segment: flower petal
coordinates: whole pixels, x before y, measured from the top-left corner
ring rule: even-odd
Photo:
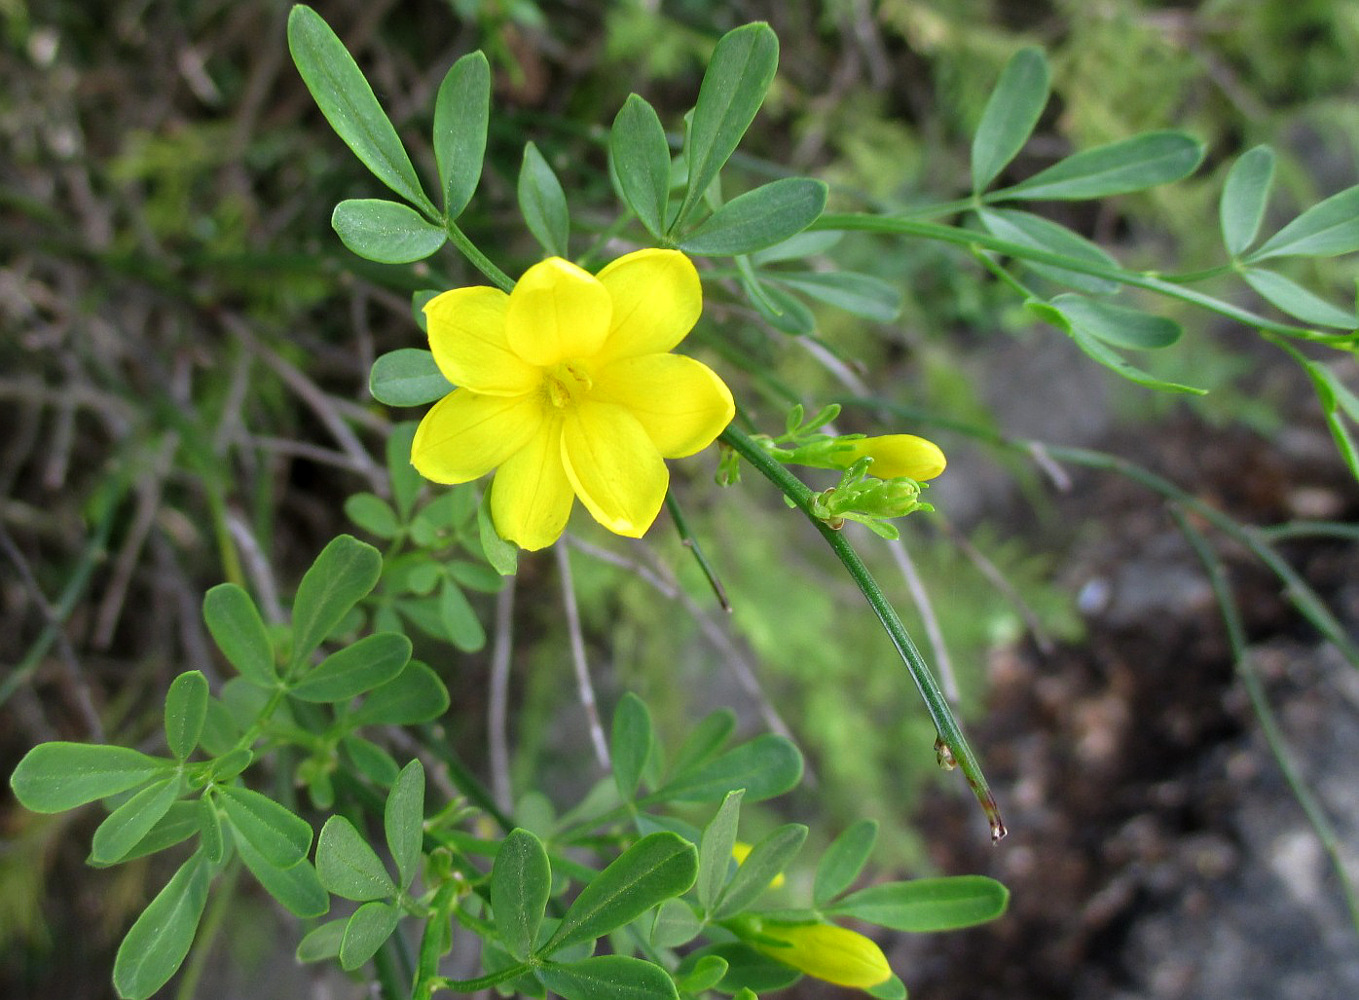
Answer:
[[[836,460],[846,468],[865,455],[871,455],[874,460],[869,472],[872,476],[882,479],[907,477],[920,481],[933,479],[944,471],[946,460],[942,450],[932,442],[924,438],[907,434],[898,434],[855,439],[842,442],[849,449],[837,451]]]
[[[630,253],[610,263],[598,274],[598,279],[607,289],[613,304],[612,324],[597,362],[602,363],[626,357],[668,352],[684,339],[697,321],[702,309],[702,289],[698,274],[691,261],[680,251],[651,248]]]
[[[666,458],[678,458],[693,454],[708,446],[730,422],[735,413],[732,395],[727,386],[710,368],[690,357],[671,354],[651,354],[617,361],[596,372],[589,399],[623,406],[640,422],[661,455]]]
[[[594,276],[568,261],[554,257],[534,265],[525,272],[509,296],[506,330],[509,345],[525,362],[542,367],[551,366],[567,360],[589,358],[597,353],[609,331],[612,306],[607,290]]]
[[[506,318],[509,296],[499,289],[481,286],[452,289],[437,296],[424,306],[431,351],[440,370],[455,385],[483,395],[520,395],[533,389],[541,379],[538,370],[521,359],[512,351],[506,338]]]
[[[664,499],[668,484],[668,471],[658,451],[640,422],[623,407],[590,400],[567,411],[563,425],[562,457],[567,475],[576,494],[598,522],[612,532],[629,537],[641,537],[653,522]]]
[[[527,550],[537,550],[552,544],[559,538],[568,520],[574,501],[573,491],[562,463],[560,420],[546,421],[529,443],[503,464],[497,473],[491,490],[491,513],[497,532],[504,538]]]
[[[540,403],[532,396],[508,397],[482,395],[460,388],[446,396],[432,407],[419,424],[412,445],[411,463],[426,479],[445,484],[455,484],[474,480],[504,462],[527,444],[543,424],[544,417]]]

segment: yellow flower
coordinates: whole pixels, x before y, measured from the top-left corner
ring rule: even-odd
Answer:
[[[412,444],[412,463],[425,478],[448,485],[470,481],[496,469],[489,505],[497,533],[525,549],[542,549],[560,537],[577,496],[598,522],[617,534],[638,538],[653,524],[669,485],[664,459],[688,456],[708,446],[734,417],[731,391],[711,369],[689,357],[669,353],[690,332],[702,309],[701,283],[691,262],[678,250],[646,249],[620,257],[594,276],[562,258],[549,258],[528,269],[510,294],[484,285],[455,289],[437,296],[425,306],[431,351],[442,373],[458,388],[434,405],[422,420]]]
[[[881,479],[906,477],[919,481],[925,481],[937,477],[945,470],[946,460],[942,450],[932,442],[924,438],[907,434],[891,435],[842,440],[834,455],[839,468],[847,468],[862,457],[871,456],[874,461],[869,471],[872,476]]]
[[[741,841],[737,841],[733,843],[732,854],[738,865],[742,864],[749,855],[752,849],[752,845]],[[780,871],[768,884],[769,888],[779,888],[786,883],[785,875]]]
[[[756,931],[745,938],[747,944],[764,954],[815,978],[841,986],[866,989],[888,981],[893,973],[879,946],[864,935],[836,925],[816,923],[802,924],[785,924],[761,921]]]

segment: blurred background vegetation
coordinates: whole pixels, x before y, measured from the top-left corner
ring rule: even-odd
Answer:
[[[165,684],[181,669],[215,670],[198,611],[204,589],[224,579],[287,592],[328,537],[348,529],[343,500],[362,490],[386,491],[382,441],[399,414],[371,402],[365,386],[373,357],[423,340],[411,317],[411,291],[479,281],[459,260],[403,268],[369,265],[344,251],[328,225],[336,201],[379,193],[318,113],[287,57],[282,0],[0,0],[0,248],[0,757],[6,773],[30,745],[54,738],[154,746]],[[523,143],[531,138],[559,170],[580,231],[603,227],[613,203],[603,169],[606,127],[630,90],[645,94],[672,128],[694,98],[707,54],[723,30],[766,18],[782,40],[781,73],[738,163],[753,178],[794,170],[831,181],[833,202],[888,211],[959,195],[970,135],[1001,65],[1019,45],[1041,44],[1052,58],[1055,99],[1013,173],[1021,177],[1073,150],[1161,127],[1185,128],[1208,143],[1207,164],[1191,181],[1095,205],[1059,206],[1054,217],[1117,251],[1126,266],[1190,270],[1216,263],[1215,207],[1225,163],[1258,142],[1280,151],[1280,218],[1356,180],[1359,157],[1359,6],[1352,2],[993,0],[664,0],[323,0],[315,5],[352,50],[427,176],[432,96],[451,61],[478,46],[489,54],[496,80],[487,172],[462,226],[513,275],[537,256],[515,210],[514,183]],[[697,348],[759,365],[736,392],[766,431],[782,426],[781,383],[814,405],[856,383],[904,407],[955,461],[929,497],[940,510],[904,525],[910,555],[930,594],[973,733],[988,732],[988,691],[1012,656],[1089,649],[1088,561],[1130,559],[1157,502],[1096,490],[1062,506],[1036,469],[949,430],[949,421],[1133,453],[1245,518],[1288,518],[1308,501],[1336,520],[1358,512],[1338,459],[1298,446],[1299,427],[1325,438],[1299,385],[1243,332],[1179,313],[1190,333],[1155,371],[1214,389],[1202,402],[1156,397],[1083,364],[1020,311],[1014,297],[948,248],[848,237],[832,252],[837,263],[889,281],[906,295],[901,318],[878,326],[816,306],[817,338],[754,336],[728,346],[700,327]],[[698,536],[718,566],[736,609],[728,622],[663,519],[644,545],[626,546],[578,523],[573,560],[591,660],[606,708],[626,689],[646,697],[672,747],[701,712],[730,703],[752,731],[780,718],[808,756],[812,780],[789,809],[826,840],[860,815],[883,822],[877,865],[910,874],[959,870],[941,840],[986,837],[952,780],[939,792],[929,723],[871,618],[811,534],[757,481],[720,493],[706,459],[675,466]],[[83,866],[90,816],[27,816],[7,797],[0,806],[0,994],[103,998],[115,943],[162,876],[136,863],[105,872]],[[510,778],[516,794],[543,787],[563,810],[588,788],[587,742],[574,693],[556,571],[546,558],[522,559],[513,635]],[[297,929],[246,890],[217,913],[201,996],[359,995],[351,984],[308,981],[289,958]],[[439,668],[454,696],[441,735],[486,774],[488,648],[461,651],[427,638],[419,656]],[[1035,983],[1014,974],[1009,996],[1082,996],[1078,973],[1048,967]],[[1354,276],[1346,260],[1311,262],[1294,277],[1346,298]],[[880,548],[870,557],[919,636],[926,634],[894,561]],[[1218,698],[1231,673],[1221,642],[1201,650]],[[922,968],[948,997],[969,956],[946,968]],[[967,947],[1003,955],[1005,939],[981,930]],[[484,627],[492,629],[493,596],[471,594]],[[988,751],[1014,779],[1015,745]],[[1058,962],[1096,961],[1101,946],[1088,943]],[[1334,546],[1316,555],[1345,584]],[[847,411],[841,430],[869,429],[867,416]],[[1292,628],[1278,611],[1262,611],[1264,628]]]

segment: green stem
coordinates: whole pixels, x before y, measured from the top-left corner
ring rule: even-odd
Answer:
[[[731,612],[732,608],[725,588],[717,574],[716,568],[708,558],[694,536],[688,523],[672,491],[667,491],[665,502],[678,531],[683,545],[692,553],[695,559],[724,611]]]
[[[479,991],[520,976],[529,971],[530,963],[522,962],[510,967],[478,978],[467,980],[458,980],[442,977],[431,981],[432,990],[444,989],[469,993]]]
[[[1178,508],[1172,506],[1171,511],[1182,533],[1192,546],[1204,566],[1217,599],[1235,661],[1236,671],[1246,690],[1264,737],[1291,791],[1322,845],[1337,875],[1353,926],[1359,931],[1359,895],[1342,858],[1342,841],[1323,809],[1290,759],[1285,739],[1260,679],[1251,664],[1246,635],[1236,602],[1221,562],[1203,535]]]
[[[1006,829],[978,762],[934,677],[893,607],[862,561],[842,533],[835,531],[811,513],[813,491],[790,473],[749,436],[731,425],[721,436],[723,443],[732,448],[782,491],[808,518],[823,536],[861,590],[900,654],[918,689],[936,728],[941,745],[961,769],[989,822],[993,842],[1005,837]]]
[[[452,220],[445,222],[445,228],[450,240],[469,262],[497,286],[507,293],[513,289],[515,282],[501,270],[484,254],[474,244]]]
[[[1342,348],[1352,347],[1354,334],[1323,334],[1309,329],[1271,321],[1253,312],[1147,273],[1134,272],[1001,239],[983,232],[896,216],[888,217],[856,213],[824,214],[810,226],[810,230],[863,231],[922,237],[967,248],[977,247],[1025,260],[1054,266],[1154,292],[1207,309],[1251,327],[1293,338],[1328,344]]]

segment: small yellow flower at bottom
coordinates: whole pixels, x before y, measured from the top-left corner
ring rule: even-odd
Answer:
[[[484,285],[455,289],[433,298],[425,307],[431,352],[440,370],[457,388],[433,406],[419,425],[412,447],[412,464],[426,479],[445,484],[468,482],[496,469],[489,499],[496,532],[525,549],[544,549],[562,534],[576,497],[608,531],[638,538],[652,525],[669,487],[665,459],[689,456],[710,445],[734,417],[734,401],[725,383],[708,367],[689,357],[670,353],[691,330],[702,310],[701,282],[690,260],[677,250],[645,249],[614,260],[595,276],[558,257],[530,266],[510,294]]]
[[[837,985],[865,989],[884,983],[892,977],[892,970],[879,946],[864,935],[836,925],[816,923],[802,924],[784,924],[762,921],[757,933],[747,938],[745,942],[758,951],[815,978]]]

